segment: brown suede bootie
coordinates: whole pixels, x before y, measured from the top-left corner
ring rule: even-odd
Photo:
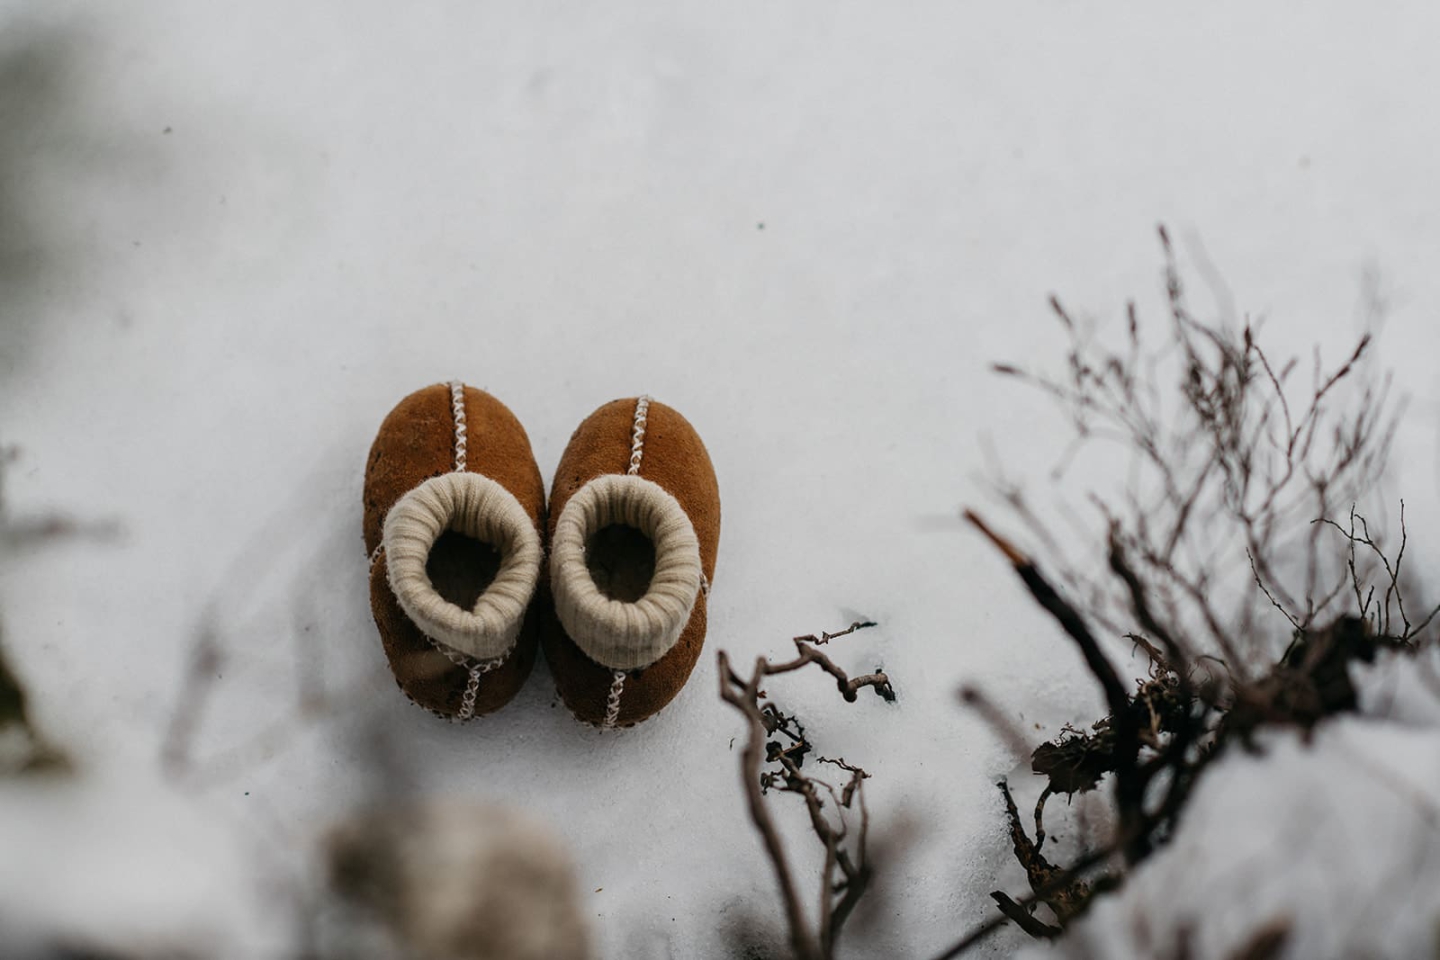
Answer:
[[[465,720],[494,711],[513,698],[532,668],[537,646],[537,617],[531,613],[543,562],[544,485],[523,427],[505,405],[483,391],[455,382],[427,387],[404,398],[384,420],[369,453],[364,484],[364,541],[370,556],[371,607],[390,666],[402,690],[415,702],[447,718]]]
[[[684,685],[700,654],[706,629],[706,603],[717,554],[720,523],[719,489],[708,453],[692,426],[674,409],[643,397],[613,401],[597,410],[579,426],[563,454],[552,487],[549,511],[551,612],[546,618],[541,640],[559,692],[577,719],[604,727],[634,725],[666,706]]]

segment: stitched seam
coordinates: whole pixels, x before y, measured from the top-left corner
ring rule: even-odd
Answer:
[[[452,718],[454,722],[466,722],[474,717],[481,677],[500,665],[503,657],[482,661],[468,656],[428,636],[427,640],[454,665],[467,670],[468,676],[459,712]],[[467,466],[468,438],[464,386],[463,382],[457,379],[449,382],[452,415],[454,423],[454,472],[464,472]]]
[[[466,722],[474,717],[481,676],[497,668],[504,660],[504,656],[486,660],[476,660],[427,636],[432,645],[454,665],[467,670],[468,677],[459,712],[452,718],[454,722]]]
[[[372,570],[384,549],[384,544],[382,540],[371,553],[369,559],[369,568]]]
[[[607,708],[604,720],[602,724],[602,729],[612,729],[616,724],[620,712],[621,698],[625,682],[626,675],[623,671],[615,670],[607,701]]]
[[[643,454],[643,443],[645,434],[649,402],[651,398],[647,395],[642,395],[637,401],[633,424],[631,454],[627,475],[638,475]]]
[[[466,470],[467,458],[467,444],[468,438],[465,405],[464,383],[458,380],[452,380],[449,384],[451,395],[451,404],[455,427],[455,472]]]

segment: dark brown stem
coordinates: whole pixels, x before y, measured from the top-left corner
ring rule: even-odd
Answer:
[[[1149,836],[1133,828],[1143,817],[1143,784],[1136,775],[1135,758],[1138,754],[1140,743],[1138,724],[1134,713],[1130,708],[1130,698],[1115,669],[1100,649],[1098,642],[1074,607],[1064,600],[1041,574],[1035,564],[1013,545],[989,528],[977,514],[967,509],[964,516],[1007,556],[1037,603],[1051,615],[1077,644],[1091,672],[1099,683],[1105,695],[1116,737],[1116,799],[1123,831],[1131,839],[1125,850],[1126,859],[1134,863],[1150,853]]]
[[[761,792],[761,763],[764,756],[765,727],[757,704],[760,680],[765,674],[766,659],[757,657],[755,669],[749,681],[743,681],[732,671],[726,651],[719,651],[720,696],[745,716],[748,728],[746,741],[741,753],[742,782],[751,819],[760,834],[775,873],[791,937],[791,946],[798,960],[823,960],[819,947],[808,927],[781,838]]]
[[[814,646],[874,624],[862,621],[839,633],[793,638],[798,656],[780,664],[758,657],[748,679],[736,674],[725,651],[718,653],[721,697],[745,716],[748,730],[741,756],[741,777],[749,811],[775,873],[790,935],[791,948],[797,960],[831,960],[840,932],[869,885],[872,873],[867,856],[869,817],[862,788],[867,772],[840,759],[816,758],[816,762],[831,765],[850,774],[842,788],[807,775],[800,769],[811,746],[801,725],[768,701],[762,706],[764,678],[792,672],[813,663],[832,677],[845,700],[853,703],[860,689],[869,686],[887,700],[895,699],[888,677],[882,672],[852,678]],[[805,804],[811,829],[824,848],[815,926],[808,925],[794,870],[764,796],[769,790],[800,795]],[[858,800],[860,811],[859,831],[852,838],[847,813]],[[767,740],[778,735],[789,737],[788,747]],[[822,795],[827,795],[834,815],[827,816]],[[762,771],[764,762],[778,765],[778,770]]]
[[[990,893],[1004,916],[1017,924],[1027,934],[1040,939],[1054,939],[1063,932],[1060,927],[1049,925],[1037,919],[1020,904],[1001,891]]]

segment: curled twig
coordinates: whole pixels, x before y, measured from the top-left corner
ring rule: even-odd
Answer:
[[[744,715],[748,729],[739,764],[749,812],[774,870],[790,936],[791,948],[797,960],[830,960],[842,929],[867,889],[873,873],[867,854],[869,815],[864,796],[865,770],[840,758],[817,757],[815,761],[835,768],[849,775],[840,787],[802,772],[803,760],[812,748],[802,725],[769,701],[762,705],[764,678],[796,671],[812,663],[834,678],[839,691],[847,702],[855,702],[859,690],[869,686],[887,701],[896,697],[887,675],[881,671],[852,678],[815,646],[874,624],[861,621],[838,633],[794,638],[797,657],[777,664],[758,657],[748,678],[736,673],[725,650],[718,654],[721,698]],[[824,849],[814,927],[807,922],[804,901],[778,828],[764,797],[772,790],[802,797],[812,830]],[[778,734],[790,742],[766,740]],[[858,825],[849,816],[858,812]],[[766,763],[778,769],[761,770]]]

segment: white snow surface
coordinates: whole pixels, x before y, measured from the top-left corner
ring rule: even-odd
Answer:
[[[842,667],[891,672],[900,702],[843,704],[820,676],[773,681],[770,695],[800,712],[821,751],[865,766],[876,834],[902,837],[843,955],[928,957],[991,915],[990,889],[1019,889],[995,781],[1029,779],[1023,759],[955,701],[961,682],[979,684],[1036,741],[1099,716],[1101,701],[1078,656],[990,548],[957,521],[962,504],[986,504],[985,445],[1039,490],[1065,439],[1064,424],[1036,397],[986,370],[997,359],[1056,369],[1061,350],[1045,300],[1054,291],[1078,312],[1117,322],[1128,297],[1160,320],[1158,222],[1168,223],[1194,275],[1197,307],[1262,316],[1281,352],[1343,351],[1357,334],[1365,278],[1376,277],[1388,311],[1379,357],[1410,395],[1389,502],[1404,494],[1416,568],[1437,560],[1436,377],[1440,193],[1435,186],[1438,7],[1425,3],[1206,4],[1180,9],[1136,2],[564,4],[0,0],[0,439],[18,449],[4,480],[10,514],[116,521],[121,537],[30,546],[0,558],[3,643],[30,688],[37,721],[80,762],[121,808],[161,781],[247,863],[195,851],[187,895],[216,897],[214,931],[254,922],[243,950],[282,957],[292,920],[280,906],[245,913],[254,876],[312,877],[314,839],[346,812],[397,794],[510,803],[550,823],[573,853],[601,957],[723,957],[735,927],[780,924],[772,877],[743,809],[733,748],[739,718],[718,699],[714,654],[784,654],[789,637],[872,617],[880,626],[835,643]],[[608,736],[579,726],[557,702],[542,662],[517,700],[484,721],[452,727],[413,707],[393,688],[369,613],[359,512],[364,457],[381,417],[409,390],[456,376],[494,393],[520,416],[547,481],[575,425],[603,401],[646,391],[686,413],[715,459],[725,516],[705,655],[681,697],[650,723]],[[1435,707],[1336,725],[1309,752],[1281,739],[1273,781],[1246,788],[1255,760],[1217,767],[1178,846],[1145,869],[1176,884],[1274,868],[1298,842],[1273,807],[1379,804],[1386,822],[1297,854],[1313,915],[1334,921],[1307,957],[1338,956],[1340,926],[1386,916],[1373,898],[1330,911],[1339,894],[1438,867],[1400,800],[1359,772],[1326,790],[1351,754],[1393,766],[1435,797]],[[181,776],[162,774],[159,755],[188,683],[205,694]],[[1256,858],[1186,867],[1211,816]],[[1230,942],[1265,911],[1230,890],[1204,943]],[[186,665],[201,636],[225,654],[200,681]],[[816,864],[797,809],[784,819],[803,868]],[[1007,928],[972,955],[1010,956],[1028,941]],[[0,857],[0,899],[29,882],[19,861]],[[1389,851],[1360,875],[1344,869],[1367,843]],[[1114,479],[1103,470],[1072,480],[1071,500]]]
[[[211,815],[182,794],[135,776],[103,775],[73,781],[48,779],[6,784],[0,790],[0,846],[6,853],[0,886],[0,928],[6,957],[53,957],[47,949],[63,945],[81,953],[100,946],[120,957],[201,955],[229,960],[268,955],[286,948],[292,927],[274,922],[274,910],[288,907],[265,897],[266,881],[243,846],[245,833]]]

